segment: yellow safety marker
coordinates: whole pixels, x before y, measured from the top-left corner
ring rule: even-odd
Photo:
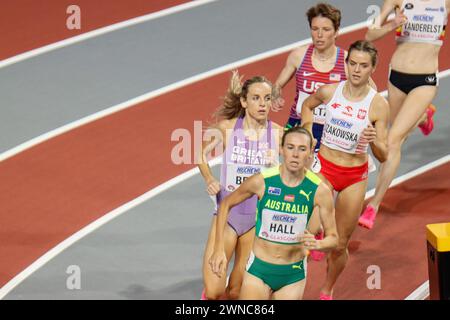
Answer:
[[[429,285],[430,299],[433,300],[450,300],[450,223],[442,223],[438,224],[431,224],[426,226],[427,240],[428,264]]]
[[[450,252],[450,223],[443,223],[439,224],[431,224],[427,225],[427,239],[434,248],[439,252]]]

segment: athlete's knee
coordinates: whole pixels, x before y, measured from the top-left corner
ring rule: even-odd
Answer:
[[[220,287],[215,285],[206,285],[205,288],[205,295],[208,300],[219,300],[225,293],[225,288]]]
[[[239,298],[241,286],[236,285],[231,287],[230,286],[227,290],[227,293],[228,299],[233,300],[238,300]]]
[[[389,135],[387,140],[387,144],[389,152],[395,151],[400,149],[407,136],[408,135],[402,135],[397,133],[393,133]]]
[[[348,253],[347,244],[345,243],[339,243],[336,248],[331,251],[331,257],[335,259],[340,257]]]

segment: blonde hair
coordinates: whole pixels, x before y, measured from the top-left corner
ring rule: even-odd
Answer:
[[[225,119],[229,120],[238,117],[243,117],[245,114],[245,110],[242,106],[241,102],[241,98],[246,99],[248,94],[249,88],[252,84],[259,83],[266,83],[273,89],[272,83],[268,79],[263,76],[255,76],[249,79],[242,83],[243,76],[240,76],[238,71],[234,70],[230,79],[229,86],[227,90],[226,94],[223,98],[223,103],[219,108],[214,114],[216,120],[220,120]]]

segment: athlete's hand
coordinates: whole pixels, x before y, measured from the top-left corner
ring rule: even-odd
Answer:
[[[305,249],[312,250],[320,250],[321,248],[321,241],[316,239],[315,240],[315,235],[311,233],[307,230],[305,230],[305,233],[299,237],[299,242],[303,245]]]
[[[220,191],[220,183],[214,178],[213,178],[207,181],[207,191],[209,195],[213,196],[219,193]]]
[[[274,98],[273,102],[272,100],[271,110],[274,112],[278,112],[282,110],[285,103],[285,100],[280,96],[281,97]]]
[[[396,7],[395,12],[395,16],[393,20],[391,22],[392,29],[394,30],[405,24],[408,20],[405,14],[404,13],[404,9],[400,10],[400,8],[398,7]]]
[[[225,267],[227,264],[227,259],[224,251],[214,251],[212,255],[209,260],[209,264],[213,273],[217,275],[220,279],[225,273]]]
[[[360,138],[360,143],[371,143],[375,141],[377,135],[375,127],[372,126],[374,125],[369,124],[369,126],[363,130],[362,134]]]

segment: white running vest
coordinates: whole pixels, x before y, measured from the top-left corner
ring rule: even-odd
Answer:
[[[402,4],[402,9],[404,9],[404,13],[408,20],[405,24],[397,29],[396,34],[396,38],[397,42],[424,42],[442,46],[445,33],[445,29],[447,22],[446,0],[430,0],[426,1],[420,0],[404,0]]]
[[[377,93],[374,89],[370,88],[369,92],[363,100],[358,102],[352,102],[346,99],[343,94],[343,89],[346,81],[342,81],[338,86],[332,98],[326,107],[326,119],[321,143],[332,149],[352,154],[357,154],[366,153],[369,145],[367,142],[360,142],[360,136],[362,132],[370,124],[369,115],[370,107],[373,99]]]

